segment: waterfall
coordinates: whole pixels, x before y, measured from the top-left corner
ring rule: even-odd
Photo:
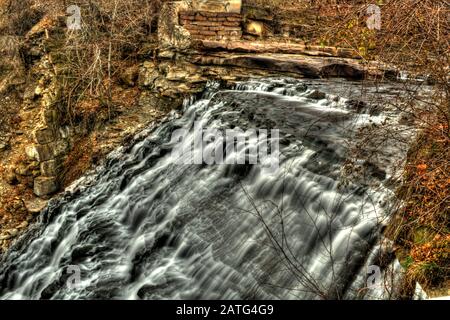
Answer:
[[[318,299],[388,298],[390,294],[385,286],[370,286],[373,276],[385,277],[401,274],[398,262],[386,252],[386,242],[381,235],[381,230],[390,216],[392,191],[386,186],[395,162],[389,163],[382,173],[369,176],[370,183],[342,182],[342,168],[349,155],[349,145],[355,138],[358,129],[370,123],[381,123],[387,114],[372,115],[364,110],[357,112],[349,106],[347,97],[317,91],[317,85],[287,78],[253,80],[237,84],[235,88],[225,90],[214,83],[209,84],[201,98],[188,100],[180,114],[173,114],[159,126],[142,133],[132,145],[115,151],[105,164],[49,205],[42,213],[36,226],[4,256],[0,264],[0,299]],[[232,162],[205,164],[189,160],[198,147],[195,143],[195,123],[224,132],[228,129],[243,129],[279,130],[279,135],[266,135],[269,156],[259,162],[237,164]],[[253,144],[247,143],[230,152],[222,139],[213,139],[202,144],[203,150],[222,150],[226,160],[239,154],[246,156]],[[174,132],[183,129],[183,140],[174,139]],[[176,148],[193,149],[193,153],[177,153]],[[392,158],[403,156],[395,150],[390,150]],[[277,168],[270,167],[274,157],[279,161]]]

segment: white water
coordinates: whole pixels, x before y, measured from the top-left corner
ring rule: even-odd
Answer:
[[[377,288],[367,289],[368,265],[380,265],[383,277],[394,274],[397,279],[401,274],[399,265],[383,251],[380,230],[389,217],[389,201],[392,193],[383,186],[394,165],[383,168],[387,178],[370,177],[370,184],[344,186],[340,180],[342,167],[356,131],[369,123],[381,123],[385,118],[384,114],[373,116],[348,109],[343,98],[330,94],[320,101],[307,98],[312,91],[296,80],[274,80],[242,82],[233,90],[209,89],[201,100],[187,104],[183,116],[166,122],[128,150],[118,152],[106,166],[91,177],[91,183],[50,206],[42,215],[38,227],[4,257],[0,265],[0,297],[6,299],[84,299],[105,298],[128,299],[249,299],[387,298],[391,280]],[[275,172],[259,165],[183,165],[172,157],[171,133],[178,128],[192,129],[194,121],[200,121],[206,126],[224,129],[229,127],[279,129],[281,148],[280,168]],[[79,281],[72,285],[73,270],[81,270]],[[398,149],[386,150],[393,158],[399,158]],[[190,143],[194,137],[188,136],[185,143]]]

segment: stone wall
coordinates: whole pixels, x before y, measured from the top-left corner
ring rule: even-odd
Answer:
[[[180,14],[180,23],[184,28],[188,30],[193,39],[216,39],[214,40],[239,39],[242,37],[242,17],[240,13],[224,12],[198,11],[182,11]]]

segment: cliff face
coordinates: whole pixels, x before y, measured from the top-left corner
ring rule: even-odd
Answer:
[[[76,102],[86,107],[78,109],[83,114],[76,119],[72,118],[74,114],[70,113],[63,97],[67,95],[65,82],[78,80],[67,76],[68,64],[59,55],[68,51],[64,46],[71,36],[77,38],[77,35],[67,33],[64,12],[56,14],[43,14],[40,7],[34,7],[29,3],[16,8],[16,2],[3,1],[0,5],[0,182],[0,251],[5,250],[9,245],[30,223],[46,204],[50,197],[76,179],[112,149],[121,144],[126,137],[132,135],[150,122],[164,115],[171,106],[152,99],[152,103],[140,103],[140,90],[137,84],[139,64],[130,64],[122,68],[120,72],[115,78],[110,93],[114,102],[114,108],[98,107],[99,100],[87,94]],[[92,116],[98,109],[102,109],[93,126],[88,126],[85,120]],[[155,49],[150,36],[148,42],[148,53]],[[108,117],[103,116],[111,111]]]

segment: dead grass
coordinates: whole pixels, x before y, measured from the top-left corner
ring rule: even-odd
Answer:
[[[444,133],[446,128],[441,125],[427,129],[423,131],[408,155],[408,164],[405,170],[403,186],[398,191],[399,198],[402,202],[396,216],[387,234],[394,240],[400,248],[398,256],[407,273],[404,291],[411,293],[414,288],[414,282],[419,282],[431,294],[437,290],[448,290],[450,275],[450,168],[449,162],[450,156],[450,141]]]

